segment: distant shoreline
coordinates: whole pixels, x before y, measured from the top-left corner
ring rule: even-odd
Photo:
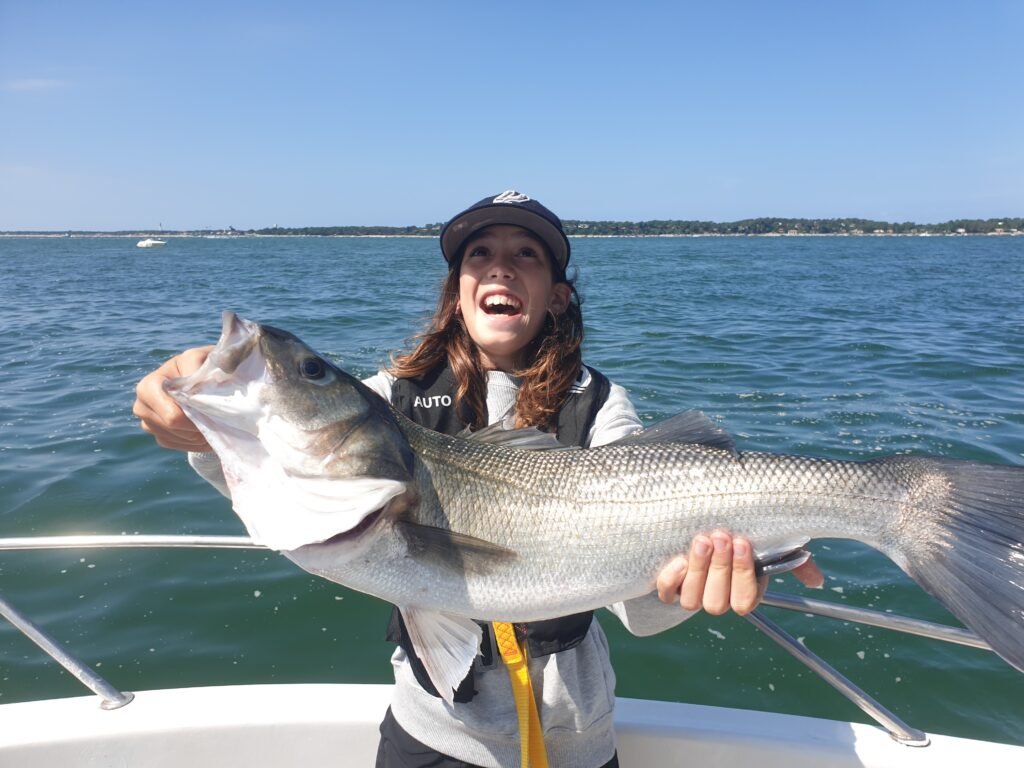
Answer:
[[[131,234],[96,232],[0,232],[0,239],[136,239],[150,237],[158,237],[162,239],[290,239],[299,238],[322,239],[437,239],[438,234],[343,234],[321,235],[299,234],[266,234],[248,233],[226,236],[215,236],[185,232],[140,232]],[[730,233],[628,234],[569,234],[570,239],[649,239],[690,238],[739,238],[762,237],[766,238],[853,237],[1010,237],[1024,236],[1024,229],[999,232],[918,232],[909,233],[887,232],[804,233],[800,232],[768,233]]]
[[[641,221],[575,220],[567,219],[562,222],[566,234],[571,237],[710,237],[733,236],[873,236],[1024,235],[1024,218],[954,219],[939,223],[891,222],[851,217],[826,219],[802,218],[760,217],[727,222],[700,220],[651,220]],[[211,239],[249,237],[375,237],[380,238],[411,237],[438,238],[443,227],[442,222],[418,226],[345,225],[341,226],[269,227],[240,230],[230,227],[218,229],[159,230],[13,230],[0,232],[0,237],[114,237],[133,238],[198,237]]]

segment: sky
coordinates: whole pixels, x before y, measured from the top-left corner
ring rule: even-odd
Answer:
[[[510,188],[525,192],[567,219],[608,220],[694,219],[724,221],[755,217],[852,217],[933,223],[957,218],[1024,217],[1024,3],[1019,0],[840,2],[657,2],[459,1],[199,2],[0,0],[0,230],[206,229],[354,225],[420,225],[443,221],[481,198]]]

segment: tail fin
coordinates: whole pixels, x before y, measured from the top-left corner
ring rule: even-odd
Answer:
[[[998,465],[940,459],[907,457],[906,462],[919,465],[912,472],[928,487],[942,486],[941,494],[925,493],[932,500],[939,494],[945,497],[945,504],[926,512],[930,522],[913,531],[905,531],[904,536],[927,538],[909,544],[902,552],[907,572],[964,623],[979,635],[1008,663],[1024,673],[1024,467]]]

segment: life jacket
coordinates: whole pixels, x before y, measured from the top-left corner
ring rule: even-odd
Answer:
[[[452,435],[462,432],[472,417],[455,405],[456,382],[450,368],[443,364],[420,377],[395,380],[393,384],[391,400],[394,407],[415,422],[432,430]],[[583,372],[571,388],[558,414],[556,438],[564,445],[584,447],[597,414],[609,397],[611,382],[598,371],[587,366],[591,379],[585,387],[582,383]],[[525,644],[531,657],[540,657],[574,648],[585,638],[593,618],[593,610],[564,617],[514,625],[520,644]],[[439,695],[420,659],[416,656],[411,639],[398,608],[393,607],[386,636],[388,641],[398,644],[406,653],[416,679],[425,690],[435,696]],[[483,631],[478,663],[485,668],[501,663],[490,623],[477,621]],[[456,690],[454,700],[461,703],[469,702],[475,694],[473,666]]]
[[[471,422],[472,417],[464,405],[460,408],[455,405],[456,381],[448,365],[442,365],[417,378],[398,379],[393,383],[391,401],[393,406],[416,423],[435,431],[450,435],[458,435]],[[610,381],[596,369],[585,366],[592,378],[586,387],[582,384],[583,372],[571,387],[557,418],[556,437],[563,445],[585,447],[588,435],[598,412],[606,401],[610,392]]]

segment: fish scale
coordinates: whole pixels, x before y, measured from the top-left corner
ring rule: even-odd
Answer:
[[[497,566],[489,579],[496,585],[517,583],[510,574],[525,567],[536,569],[537,576],[523,586],[523,595],[501,594],[502,605],[473,606],[477,610],[520,610],[543,599],[536,578],[565,600],[568,572],[585,575],[577,604],[562,603],[571,612],[589,608],[596,585],[607,584],[607,603],[649,591],[660,568],[696,534],[724,526],[769,548],[795,548],[811,537],[851,537],[878,546],[886,540],[885,520],[893,518],[907,494],[897,483],[886,480],[887,471],[870,465],[764,454],[732,454],[691,445],[611,446],[584,451],[522,452],[510,462],[505,451],[469,442],[455,463],[445,462],[452,441],[402,421],[415,452],[428,466],[450,529],[489,540],[517,551],[516,561]],[[557,568],[561,554],[570,543],[591,554]],[[532,478],[525,492],[521,481],[501,481],[503,465],[505,473]],[[623,576],[632,581],[629,595],[620,593]],[[638,583],[636,573],[647,574],[646,582]]]
[[[727,435],[702,414],[684,413],[615,444],[591,449],[557,449],[536,430],[504,432],[490,428],[468,438],[439,435],[411,422],[357,381],[322,358],[290,333],[225,314],[222,336],[202,369],[167,386],[227,466],[234,509],[257,541],[279,550],[306,570],[398,605],[417,651],[438,691],[449,700],[478,651],[480,629],[471,619],[519,622],[554,618],[650,594],[658,571],[697,535],[721,528],[749,538],[759,556],[781,554],[818,537],[857,539],[885,553],[1017,669],[1024,668],[1024,468],[904,454],[861,462],[736,451]]]

